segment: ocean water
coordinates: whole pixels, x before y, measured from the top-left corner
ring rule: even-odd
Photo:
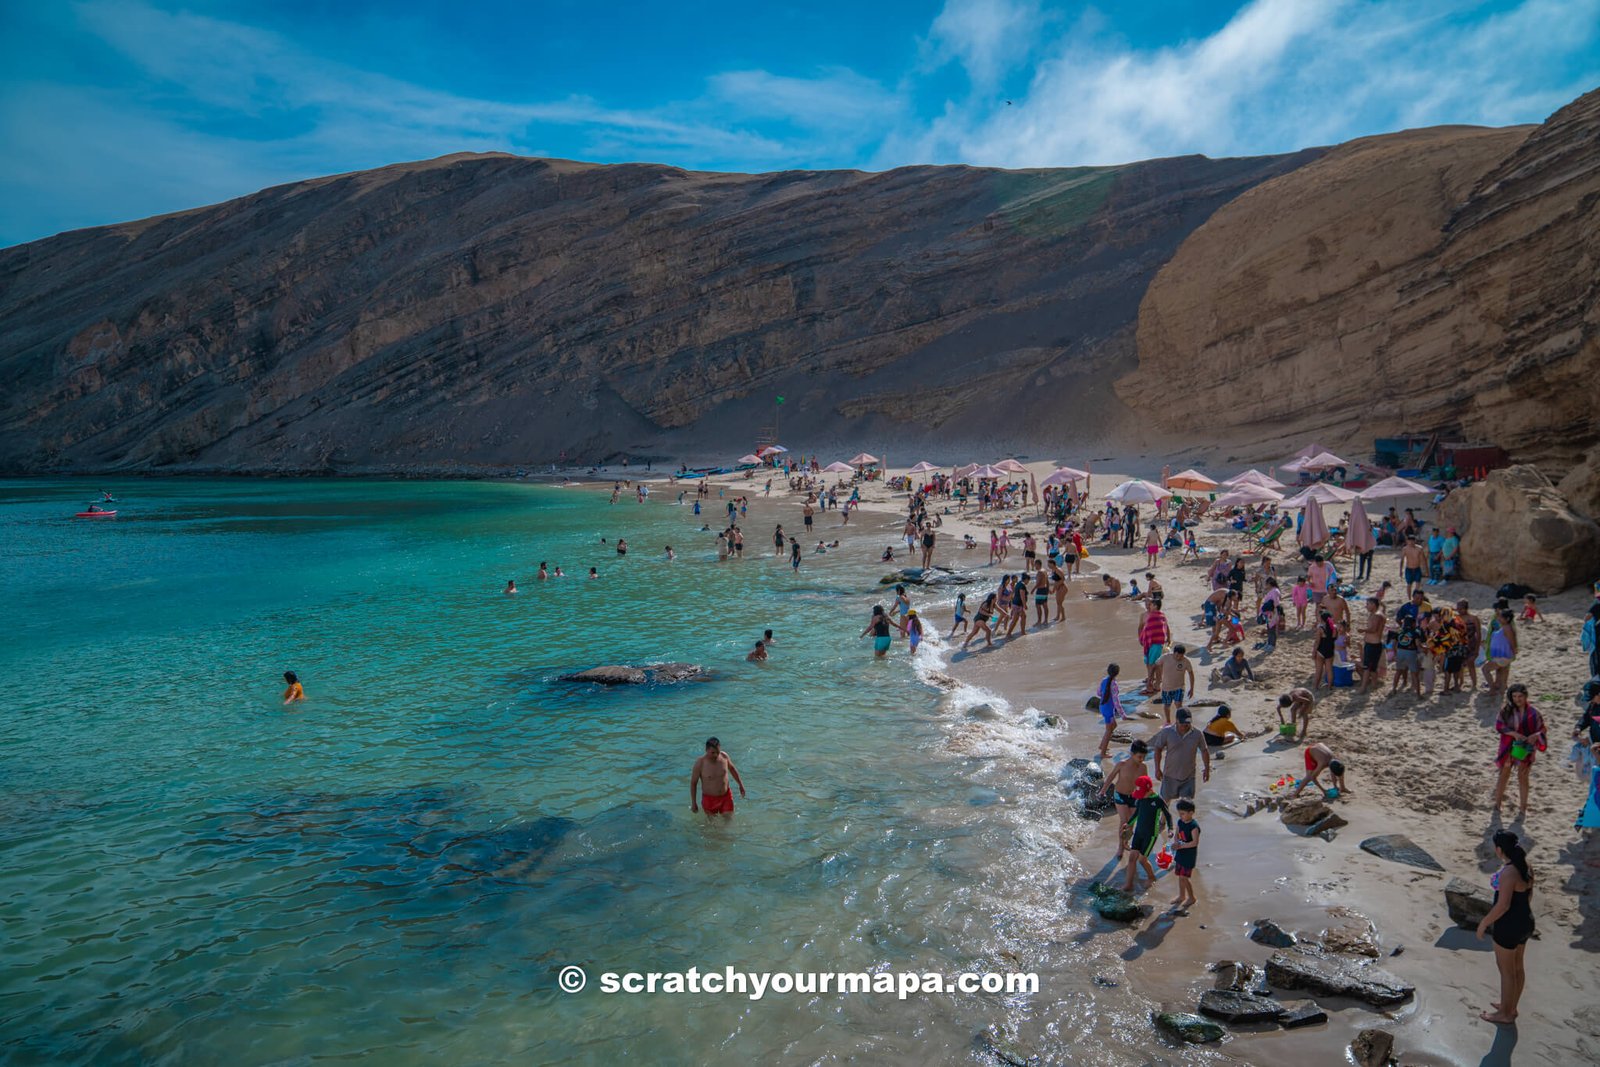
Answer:
[[[1052,784],[1063,752],[1034,727],[1037,712],[938,681],[944,648],[875,662],[859,633],[878,592],[875,550],[893,534],[850,525],[848,551],[807,559],[798,576],[769,556],[776,505],[755,501],[744,561],[719,564],[702,520],[662,489],[644,506],[594,490],[497,483],[258,481],[107,481],[119,500],[116,520],[72,520],[101,483],[0,481],[0,578],[8,630],[0,655],[10,692],[0,724],[0,1059],[10,1063],[499,1062],[981,1062],[973,1036],[990,1025],[1044,1049],[1134,1053],[1147,1038],[1123,1033],[1142,1005],[1108,1005],[1089,977],[1111,965],[1073,903],[1071,846],[1082,834]],[[1039,971],[1040,994],[884,995],[604,995],[600,972],[755,971]],[[689,770],[707,735],[718,734],[750,789],[731,821],[688,812]],[[708,679],[674,686],[609,690],[559,683],[557,674],[600,663],[704,663]],[[747,665],[742,656],[765,627],[778,632],[771,663]],[[290,709],[279,704],[284,669],[298,671],[310,699]],[[555,977],[568,964],[589,970],[587,990],[563,994]],[[541,559],[573,576],[533,582]],[[630,541],[625,560],[600,539]]]

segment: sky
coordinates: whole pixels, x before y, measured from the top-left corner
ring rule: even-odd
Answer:
[[[1107,164],[1197,152],[1216,157],[1273,153],[1422,125],[1535,123],[1600,82],[1600,0],[1100,0],[1099,4],[1028,0],[810,0],[806,4],[705,2],[285,0],[266,4],[215,0],[0,0],[0,245],[222,201],[284,182],[462,151],[500,151],[605,162],[650,161],[703,170],[868,169],[927,163],[1025,167]]]

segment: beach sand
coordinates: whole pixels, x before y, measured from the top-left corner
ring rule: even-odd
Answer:
[[[1356,689],[1321,690],[1309,733],[1345,758],[1349,791],[1332,805],[1349,824],[1330,840],[1296,835],[1267,810],[1243,818],[1244,802],[1302,767],[1300,745],[1276,740],[1276,697],[1311,678],[1311,637],[1289,630],[1271,655],[1250,648],[1261,635],[1254,629],[1245,644],[1260,681],[1221,686],[1210,679],[1223,654],[1196,654],[1197,700],[1225,699],[1251,740],[1230,747],[1198,794],[1204,845],[1195,882],[1201,901],[1186,918],[1164,914],[1176,887],[1169,875],[1145,893],[1156,914],[1123,930],[1097,934],[1089,971],[1105,960],[1107,942],[1126,966],[1127,988],[1097,990],[1095,1005],[1132,997],[1119,1019],[1152,1006],[1191,1011],[1216,959],[1264,961],[1271,951],[1245,937],[1256,918],[1308,933],[1370,920],[1381,965],[1418,987],[1414,1001],[1385,1012],[1338,998],[1318,998],[1331,1021],[1300,1030],[1242,1029],[1215,1050],[1240,1063],[1344,1064],[1348,1043],[1365,1027],[1389,1030],[1402,1063],[1424,1064],[1510,1063],[1600,1063],[1600,1019],[1590,1000],[1600,945],[1600,850],[1572,827],[1585,788],[1565,761],[1576,692],[1588,675],[1576,638],[1591,594],[1581,588],[1540,602],[1548,621],[1525,626],[1512,680],[1526,682],[1551,727],[1551,747],[1535,768],[1528,818],[1510,827],[1523,836],[1538,880],[1533,904],[1540,935],[1527,949],[1528,980],[1518,1028],[1498,1028],[1477,1018],[1499,991],[1490,943],[1454,926],[1447,916],[1442,887],[1452,875],[1483,885],[1496,866],[1488,839],[1502,824],[1490,812],[1496,700],[1481,692],[1428,698],[1364,696]],[[1059,786],[1059,765],[1070,756],[1094,756],[1100,719],[1082,705],[1110,661],[1123,663],[1125,690],[1138,689],[1138,604],[1103,603],[1081,600],[1102,567],[1124,579],[1145,571],[1143,550],[1095,547],[1069,598],[1067,622],[987,650],[950,654],[946,684],[964,683],[1000,696],[1008,705],[1062,716],[1064,729],[1045,732],[1022,758],[1055,762],[1015,776],[1016,791],[1043,789],[1051,806],[1071,807]],[[997,584],[1003,568],[987,566],[990,517],[969,513],[944,515],[934,563],[980,574],[984,584],[968,585],[969,603]],[[1203,648],[1198,607],[1206,588],[1202,564],[1177,565],[1175,553],[1156,566],[1175,640]],[[1110,874],[1115,822],[1110,819],[1061,833],[1061,867],[1077,887]],[[861,513],[850,525],[881,530],[884,543],[895,543],[907,498],[875,481],[864,488]],[[1408,833],[1446,868],[1442,874],[1380,860],[1356,847],[1370,834]],[[1494,594],[1483,586],[1454,581],[1446,591],[1485,616]],[[1241,544],[1234,532],[1210,522],[1199,529],[1201,543],[1214,551]],[[1394,552],[1380,549],[1366,591],[1399,573]],[[1011,527],[1045,536],[1045,525],[1031,509]],[[1162,723],[1158,716],[1129,722],[1127,734],[1148,736]],[[1094,474],[1095,499],[1126,476],[1106,471]],[[982,720],[961,723],[964,746],[981,745]],[[1292,545],[1275,556],[1282,574],[1299,574]],[[1021,545],[1014,539],[1010,570],[1020,569]],[[935,611],[930,621],[947,631],[949,614]],[[981,543],[974,551],[959,546],[968,531]],[[1034,462],[1029,468],[1041,478],[1051,466]],[[1150,1048],[1169,1047],[1151,1030]],[[1014,1035],[1027,1046],[1027,1026]]]

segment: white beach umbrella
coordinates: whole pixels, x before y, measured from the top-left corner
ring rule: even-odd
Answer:
[[[1250,469],[1224,481],[1223,485],[1234,486],[1251,485],[1274,490],[1285,488],[1283,483],[1256,469]]]
[[[759,456],[752,454],[747,454],[739,459],[737,462],[742,465],[749,464],[758,464],[762,462]]]
[[[970,477],[974,471],[978,469],[979,465],[974,463],[956,467],[953,471],[953,477],[959,480]]]
[[[1318,548],[1329,540],[1330,532],[1322,510],[1321,501],[1312,500],[1307,503],[1298,538],[1299,542],[1306,547]]]
[[[943,468],[926,461],[921,461],[914,466],[908,469],[908,473],[914,474],[934,472]]]
[[[1309,503],[1324,504],[1328,503],[1345,504],[1357,499],[1358,493],[1325,483],[1318,482],[1308,487],[1299,493],[1283,501],[1282,506],[1286,508],[1305,508]]]
[[[1218,496],[1213,502],[1214,507],[1224,508],[1243,505],[1279,502],[1283,500],[1282,494],[1270,488],[1245,484],[1232,489]]]
[[[1282,465],[1281,469],[1295,473],[1308,472],[1316,472],[1350,467],[1354,465],[1330,452],[1325,451],[1311,456],[1293,460]]]
[[[1028,473],[1028,468],[1018,461],[1012,458],[1006,458],[993,465],[1001,470],[1013,473]]]
[[[1125,503],[1155,503],[1172,496],[1170,492],[1153,483],[1140,479],[1131,479],[1120,484],[1107,493],[1105,499]]]
[[[983,479],[995,479],[1004,478],[1009,472],[996,466],[988,465],[982,465],[972,469],[968,476]]]
[[[1410,479],[1395,476],[1383,479],[1359,491],[1360,498],[1368,500],[1410,496],[1433,496],[1434,490],[1428,486]]]
[[[766,446],[758,450],[759,452],[784,453],[790,451],[783,446],[775,443],[774,445]]]
[[[1363,501],[1358,497],[1354,502],[1351,509],[1349,528],[1346,533],[1346,545],[1355,552],[1362,553],[1374,551],[1377,546],[1370,519],[1365,509]]]
[[[1166,480],[1166,488],[1173,489],[1207,492],[1218,487],[1219,483],[1191,468],[1178,474],[1169,476]]]
[[[1284,466],[1290,463],[1306,459],[1313,456],[1330,451],[1320,443],[1312,442],[1297,451],[1279,466]]]
[[[881,462],[879,459],[863,452],[854,457],[848,462],[853,466],[875,465]]]
[[[1044,478],[1040,484],[1044,486],[1057,486],[1073,484],[1086,480],[1088,476],[1086,472],[1067,467],[1060,467]]]
[[[850,465],[843,462],[836,461],[823,468],[823,472],[836,473],[851,473],[855,469]]]

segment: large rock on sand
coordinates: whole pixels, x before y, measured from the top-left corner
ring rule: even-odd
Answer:
[[[1359,846],[1363,851],[1383,859],[1428,870],[1443,872],[1444,868],[1433,856],[1404,834],[1388,834],[1371,837],[1361,841]]]
[[[1488,890],[1478,884],[1454,876],[1444,887],[1447,908],[1451,919],[1460,927],[1475,930],[1491,909],[1494,901]]]
[[[1574,510],[1542,473],[1530,466],[1522,465],[1491,472],[1483,482],[1452,493],[1439,507],[1439,527],[1457,529],[1460,534],[1462,576],[1494,588],[1506,583],[1524,584],[1540,594],[1550,595],[1591,579],[1600,571],[1600,525]]]
[[[1415,989],[1395,975],[1370,963],[1307,954],[1278,952],[1272,955],[1265,964],[1267,979],[1274,987],[1357,999],[1377,1007],[1386,1007],[1405,1002],[1414,995]]]

